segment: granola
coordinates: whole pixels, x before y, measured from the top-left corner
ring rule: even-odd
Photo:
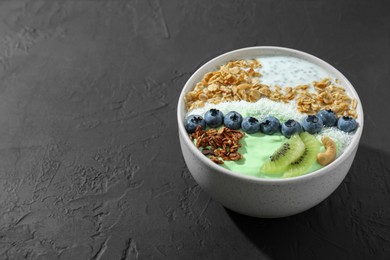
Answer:
[[[195,108],[202,107],[206,102],[214,104],[218,104],[222,102],[243,100],[250,102],[255,102],[264,97],[274,101],[288,103],[294,100],[297,104],[297,110],[302,113],[314,114],[323,109],[331,109],[339,116],[350,116],[354,118],[358,116],[356,111],[357,105],[357,100],[349,97],[346,93],[344,88],[333,82],[328,78],[312,82],[313,86],[312,89],[308,84],[293,86],[295,87],[286,86],[282,87],[278,86],[271,87],[260,82],[261,74],[255,70],[262,65],[256,60],[233,60],[221,66],[218,70],[205,74],[202,80],[196,84],[195,88],[186,94],[185,98],[185,102],[187,110],[191,110]]]
[[[197,148],[203,147],[202,153],[207,156],[214,162],[218,164],[223,164],[223,161],[228,161],[226,160],[235,161],[240,160],[243,156],[237,151],[241,146],[239,141],[246,134],[237,130],[232,130],[225,127],[222,127],[218,130],[212,128],[208,130],[203,130],[200,125],[196,129],[195,133],[190,134],[191,141],[194,141]]]

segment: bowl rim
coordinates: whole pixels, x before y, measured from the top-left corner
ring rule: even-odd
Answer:
[[[277,46],[252,46],[233,50],[219,55],[212,59],[206,62],[196,70],[186,82],[181,92],[178,102],[177,108],[178,130],[184,144],[190,149],[193,154],[207,166],[220,174],[225,174],[231,177],[256,183],[271,184],[287,184],[305,181],[322,176],[331,172],[341,164],[354,150],[359,144],[363,129],[364,123],[364,117],[362,103],[355,89],[348,79],[337,69],[325,61],[309,53],[290,48]],[[250,58],[250,55],[241,55],[248,52],[255,52],[258,51],[267,51],[276,53],[271,55],[285,55],[300,58],[316,64],[343,81],[343,86],[351,96],[357,100],[358,104],[357,109],[359,126],[354,134],[352,141],[340,156],[330,164],[310,173],[294,177],[282,178],[265,178],[245,175],[224,168],[214,163],[201,153],[193,144],[190,140],[183,124],[185,111],[181,111],[184,107],[184,97],[188,90],[194,87],[193,80],[199,77],[199,73],[206,68],[220,66],[228,60],[232,60],[231,56],[240,56]]]

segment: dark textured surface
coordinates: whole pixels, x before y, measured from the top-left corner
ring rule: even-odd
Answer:
[[[390,137],[388,127],[390,67],[390,13],[386,1],[207,1],[178,0],[118,1],[1,1],[0,9],[0,259],[296,259],[390,259]],[[226,51],[257,45],[272,45],[290,47],[311,53],[331,63],[349,78],[359,93],[364,105],[366,124],[357,157],[347,177],[339,188],[321,204],[299,215],[281,219],[259,219],[243,216],[225,209],[202,191],[189,174],[182,158],[177,136],[176,105],[181,88],[192,73],[206,61]]]

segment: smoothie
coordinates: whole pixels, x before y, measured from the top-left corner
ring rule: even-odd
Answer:
[[[206,74],[185,97],[187,111],[184,123],[190,138],[201,151],[213,161],[235,173],[266,178],[274,178],[293,177],[312,172],[325,166],[337,158],[349,144],[357,127],[356,100],[349,97],[344,89],[333,76],[320,67],[305,60],[287,56],[265,56],[247,60],[232,61]],[[233,141],[234,145],[229,146]]]

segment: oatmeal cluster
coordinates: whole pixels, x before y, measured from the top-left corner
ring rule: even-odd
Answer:
[[[357,114],[356,110],[357,106],[357,99],[351,99],[346,93],[344,88],[333,83],[332,83],[330,79],[326,78],[319,81],[313,82],[314,90],[316,91],[312,92],[308,91],[309,86],[304,84],[304,88],[300,87],[301,88],[296,87],[297,97],[296,97],[298,109],[300,113],[314,114],[323,109],[329,110],[330,109],[338,115],[339,117],[344,116],[350,116],[357,119]]]

